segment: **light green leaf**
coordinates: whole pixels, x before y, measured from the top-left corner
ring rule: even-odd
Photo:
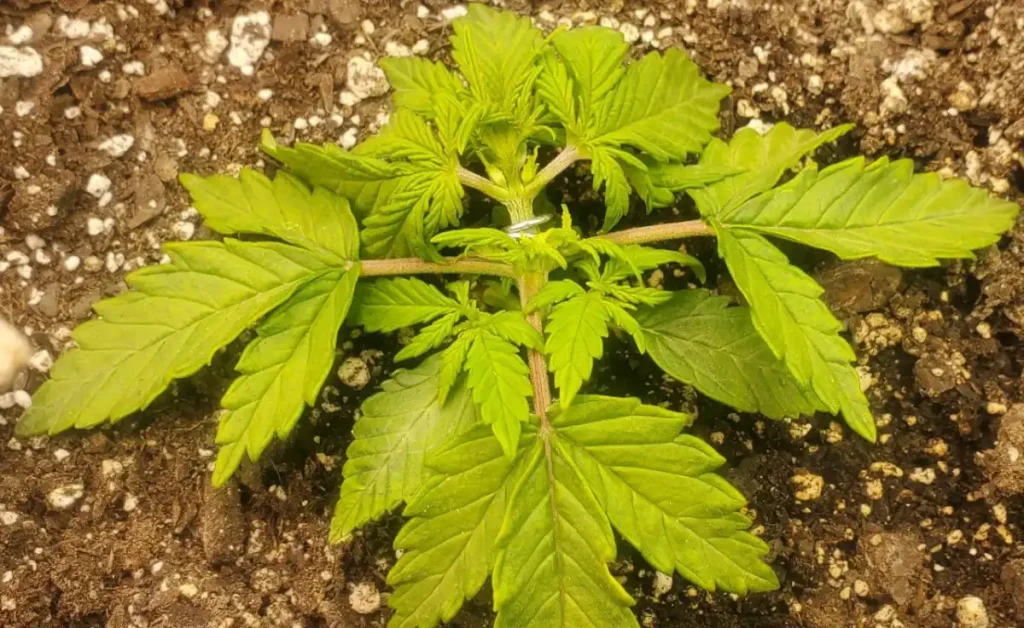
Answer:
[[[801,270],[790,264],[784,254],[759,235],[742,231],[735,231],[716,225],[720,251],[736,284],[752,308],[752,319],[754,326],[776,355],[782,359],[799,384],[812,390],[830,412],[840,412],[853,430],[873,442],[876,435],[875,424],[859,384],[859,375],[850,363],[855,359],[852,349],[838,334],[842,327],[819,297],[824,290]]]
[[[417,57],[388,57],[380,60],[380,65],[393,89],[394,102],[399,111],[405,109],[432,119],[437,117],[437,102],[449,99],[459,100],[465,93],[465,89],[455,75],[440,62],[433,62]]]
[[[594,129],[597,125],[596,115],[605,98],[612,92],[625,73],[624,61],[628,47],[621,33],[608,28],[589,26],[557,33],[552,39],[553,46],[565,63],[575,84],[574,96],[578,106],[578,128],[582,130]]]
[[[403,178],[409,174],[408,168],[400,164],[392,164],[380,159],[360,155],[355,151],[349,152],[334,144],[319,145],[297,142],[291,147],[281,146],[267,129],[261,134],[261,148],[271,157],[284,165],[293,173],[311,185],[323,187],[349,200],[354,214],[360,221],[379,204],[385,202]]]
[[[542,70],[537,80],[536,85],[537,94],[550,112],[567,130],[579,134],[574,84],[564,63],[554,52],[549,50],[542,58]]]
[[[244,168],[238,178],[216,175],[205,178],[183,173],[180,178],[182,184],[190,193],[195,207],[204,216],[204,225],[222,234],[248,233],[274,236],[322,255],[328,260],[352,260],[358,257],[358,230],[347,200],[319,188],[311,193],[298,179],[284,172],[278,174],[273,181],[261,174]]]
[[[426,481],[418,495],[407,505],[403,513],[409,519],[395,540],[395,548],[404,552],[388,575],[388,584],[395,588],[387,603],[396,611],[388,624],[389,628],[413,628],[436,625],[451,620],[464,603],[478,593],[489,575],[497,553],[496,540],[506,513],[508,499],[517,477],[516,464],[506,456],[490,428],[478,425],[428,456],[427,465],[435,474]]]
[[[641,310],[637,315],[646,343],[646,351],[664,371],[679,381],[692,385],[709,397],[743,412],[758,412],[774,419],[812,414],[816,411],[825,409],[814,395],[801,389],[782,361],[778,359],[753,326],[749,307],[729,307],[729,298],[714,296],[705,290],[688,290],[674,293],[670,301],[661,305]]]
[[[589,138],[591,146],[633,147],[660,161],[682,161],[690,154],[700,152],[719,125],[717,116],[720,100],[730,92],[729,87],[707,81],[700,74],[700,70],[680,49],[670,49],[665,54],[651,53],[638,62],[629,65],[623,78],[603,102],[597,114],[593,132]]]
[[[604,299],[604,306],[607,311],[612,322],[616,327],[629,334],[633,339],[640,353],[646,353],[646,341],[639,323],[636,318],[621,305],[609,299]]]
[[[369,332],[392,332],[399,329],[431,321],[439,317],[459,312],[461,308],[457,302],[443,294],[439,289],[416,278],[398,277],[359,282],[349,320],[350,324],[364,327]]]
[[[441,362],[438,375],[438,383],[440,404],[446,403],[451,390],[456,383],[459,375],[465,368],[468,354],[474,335],[470,333],[462,333],[441,353]]]
[[[616,160],[614,152],[606,148],[596,147],[591,151],[591,167],[593,178],[593,189],[598,192],[603,187],[604,191],[606,210],[602,231],[607,231],[614,227],[629,210],[629,201],[631,190],[630,184],[622,165]]]
[[[374,157],[390,161],[407,161],[415,165],[418,169],[437,170],[446,168],[448,158],[444,149],[432,129],[423,117],[409,110],[399,109],[390,116],[388,123],[373,136],[360,144],[360,156]]]
[[[392,139],[369,142],[349,152],[329,143],[322,146],[300,143],[291,148],[280,146],[268,132],[262,136],[263,150],[311,184],[322,186],[349,200],[355,214],[363,222],[364,230],[360,238],[367,257],[402,257],[421,253],[432,235],[444,228],[456,224],[462,212],[463,189],[458,179],[454,157],[446,156],[440,162],[428,157],[433,149],[421,134],[397,125],[392,130]],[[386,161],[377,157],[382,146],[404,141],[406,153],[402,157],[419,156],[415,161]],[[420,119],[409,111],[404,120]]]
[[[489,316],[486,324],[488,329],[507,341],[522,346],[541,351],[543,347],[544,341],[540,333],[527,320],[522,311],[502,311]]]
[[[601,293],[590,292],[584,295],[561,302],[552,309],[545,326],[547,337],[544,351],[549,357],[549,368],[554,372],[556,385],[559,390],[562,405],[568,407],[584,382],[588,381],[592,374],[594,360],[599,359],[603,354],[603,342],[609,333],[607,323],[610,315],[604,304]]]
[[[132,290],[95,304],[99,318],[80,325],[73,334],[78,346],[64,354],[51,369],[50,378],[35,393],[32,405],[17,425],[18,434],[54,434],[70,428],[90,428],[107,421],[115,422],[149,405],[174,379],[189,376],[208,363],[214,354],[268,312],[288,299],[299,286],[327,268],[323,262],[311,253],[295,247],[273,243],[244,243],[229,239],[222,242],[177,243],[164,245],[172,264],[142,268],[126,277]]]
[[[884,157],[867,166],[863,158],[854,158],[818,172],[814,167],[807,168],[788,184],[752,199],[719,219],[724,225],[749,229],[831,251],[843,259],[874,257],[891,264],[914,267],[937,265],[939,259],[972,257],[972,251],[996,243],[1002,234],[1012,227],[1019,208],[1016,204],[996,198],[958,179],[943,181],[934,173],[913,175],[913,161],[904,159],[890,164]]]
[[[487,328],[475,330],[465,365],[468,375],[467,384],[472,391],[474,401],[479,408],[481,421],[491,426],[506,455],[511,458],[516,452],[523,423],[527,422],[530,417],[528,399],[534,394],[529,378],[529,370],[517,347]]]
[[[543,34],[533,26],[528,18],[516,16],[513,12],[500,12],[481,4],[469,4],[467,16],[453,21],[452,57],[467,80],[474,98],[493,107],[499,113],[520,119],[523,113],[523,95],[528,93],[538,73],[537,57],[543,43]]]
[[[607,564],[615,558],[615,540],[603,509],[571,463],[558,451],[553,451],[551,459],[545,460],[543,443],[538,438],[522,455],[523,470],[507,506],[507,513],[498,542],[500,547],[493,573],[494,602],[497,613],[495,628],[635,628],[639,625],[629,608],[634,602],[609,571]]]
[[[461,317],[461,313],[453,312],[442,316],[425,327],[405,346],[394,356],[396,362],[418,357],[440,346],[453,335],[454,330]]]
[[[648,164],[648,173],[652,184],[673,191],[679,191],[702,187],[715,183],[744,172],[742,168],[732,166],[704,163],[689,165],[674,163]]]
[[[706,271],[702,263],[696,257],[677,251],[647,247],[639,245],[627,245],[619,248],[619,252],[611,258],[605,267],[602,277],[605,281],[622,281],[637,273],[654,269],[667,264],[675,263],[690,268],[702,283],[706,280]]]
[[[339,542],[355,529],[414,497],[430,473],[424,466],[425,457],[456,435],[467,430],[479,421],[475,408],[464,386],[455,387],[445,405],[440,404],[438,393],[440,359],[433,356],[414,369],[397,371],[382,386],[382,391],[365,400],[353,429],[354,440],[346,452],[347,460],[343,469],[344,480],[331,524],[330,541]]]
[[[751,521],[739,512],[746,502],[741,494],[714,472],[725,460],[699,439],[678,433],[690,422],[689,416],[642,404],[638,400],[582,395],[571,408],[552,412],[558,450],[579,473],[615,528],[657,569],[665,573],[676,571],[693,583],[711,591],[720,590],[741,594],[778,589],[777,576],[762,560],[770,548],[747,531]]]
[[[795,129],[787,123],[778,123],[765,136],[750,128],[742,129],[734,135],[728,144],[716,139],[710,142],[701,157],[699,166],[703,169],[742,170],[741,174],[726,178],[705,188],[690,189],[689,193],[694,199],[702,215],[708,216],[721,215],[729,212],[756,195],[771,189],[787,170],[797,165],[801,159],[824,144],[833,142],[850,130],[853,125],[843,125],[818,134],[811,130]]]
[[[585,291],[580,285],[571,280],[557,280],[547,282],[530,300],[526,307],[527,314],[575,297],[584,295]]]
[[[247,346],[235,367],[242,375],[235,380],[224,395],[221,404],[227,411],[220,417],[217,440],[220,447],[213,476],[213,486],[220,486],[234,473],[245,454],[255,463],[275,434],[283,439],[290,433],[306,405],[312,405],[334,362],[338,331],[348,311],[358,277],[358,269],[329,271],[303,285],[259,326],[258,337]]]

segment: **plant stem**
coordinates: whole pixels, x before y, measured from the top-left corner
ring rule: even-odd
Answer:
[[[621,245],[650,243],[701,236],[714,236],[713,228],[701,220],[687,221],[647,226],[619,231],[596,236],[598,238],[610,241]]]
[[[459,180],[462,185],[478,190],[500,202],[504,202],[509,198],[510,194],[506,188],[495,183],[489,179],[460,166],[457,171]]]
[[[562,172],[582,157],[579,153],[573,146],[566,146],[559,154],[541,169],[527,185],[524,192],[524,196],[530,200],[539,194],[543,188]]]
[[[396,258],[394,259],[364,260],[359,263],[361,267],[361,277],[408,275],[442,273],[440,274],[481,274],[515,278],[515,274],[511,265],[502,263],[470,258],[458,259],[449,257],[445,263],[428,262],[417,258]]]
[[[541,434],[546,443],[550,427],[547,416],[547,411],[551,404],[551,393],[548,375],[548,370],[544,354],[531,348],[528,352],[528,361],[530,378],[534,393],[534,410],[541,422]],[[520,278],[519,283],[520,301],[525,310],[526,305],[540,289],[546,281],[546,273],[530,273]],[[527,321],[539,332],[543,334],[540,311],[535,311],[527,316]]]

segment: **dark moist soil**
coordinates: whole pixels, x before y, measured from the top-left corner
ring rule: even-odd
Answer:
[[[1024,552],[1021,547],[1024,429],[1021,370],[1024,359],[1024,229],[1019,228],[975,261],[904,272],[873,263],[843,264],[792,246],[786,252],[823,280],[827,298],[850,328],[882,437],[874,447],[853,437],[830,418],[778,423],[731,412],[662,377],[649,360],[619,347],[608,351],[599,390],[697,411],[696,432],[712,441],[730,462],[729,478],[749,497],[758,532],[770,543],[782,590],[741,599],[698,591],[677,577],[669,588],[626,546],[612,568],[634,596],[644,626],[786,627],[807,626],[1007,627],[1024,625]],[[373,59],[423,39],[430,57],[443,53],[448,4],[425,0],[426,18],[413,1],[289,0],[282,2],[7,0],[0,4],[0,21],[10,33],[27,24],[36,34],[26,45],[44,56],[43,76],[0,79],[0,314],[28,332],[37,347],[58,355],[95,300],[122,290],[125,271],[160,260],[159,242],[208,236],[174,178],[176,172],[227,172],[262,164],[255,142],[263,124],[285,140],[331,141],[371,132],[388,97],[341,106],[348,57],[366,51]],[[208,489],[218,398],[230,379],[234,347],[202,375],[176,384],[148,411],[112,430],[25,441],[12,438],[19,408],[0,409],[0,626],[71,626],[380,626],[387,620],[384,602],[397,516],[367,528],[348,545],[329,547],[326,534],[354,409],[388,374],[394,338],[341,338],[338,361],[354,356],[367,362],[371,383],[359,391],[332,377],[319,404],[288,444],[277,445],[224,492]],[[786,1],[694,0],[655,3],[573,0],[546,5],[508,2],[550,30],[559,18],[583,22],[606,18],[639,37],[635,50],[682,45],[717,79],[735,87],[722,112],[723,131],[784,119],[809,128],[856,121],[858,130],[820,156],[826,162],[861,152],[914,158],[921,168],[961,176],[1020,202],[1024,188],[1024,3],[1007,0]],[[276,37],[248,77],[227,63],[227,53],[207,54],[207,30],[229,34],[235,14],[269,9]],[[455,625],[489,626],[489,590],[464,608]],[[119,158],[98,150],[99,143],[116,134],[131,134],[135,144]],[[110,178],[110,198],[103,204],[85,191],[92,173]],[[89,21],[95,34],[69,41],[63,16]],[[558,190],[588,208],[586,186],[559,181]],[[104,56],[94,68],[79,63],[86,43]],[[32,392],[45,376],[34,369],[15,386]],[[691,244],[718,275],[711,243]],[[670,272],[652,278],[674,288],[687,283]],[[319,32],[332,36],[326,47],[308,41]]]

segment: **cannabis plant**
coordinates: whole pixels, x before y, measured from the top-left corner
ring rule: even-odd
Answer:
[[[182,176],[206,224],[224,240],[167,244],[168,264],[140,269],[127,278],[131,291],[96,304],[98,318],[77,327],[74,348],[60,358],[17,427],[21,434],[51,433],[115,422],[149,405],[174,379],[191,375],[252,325],[256,333],[237,361],[239,376],[223,395],[213,484],[227,482],[244,457],[256,461],[273,438],[286,439],[331,372],[342,325],[378,332],[418,330],[393,358],[410,362],[361,406],[330,531],[335,542],[399,506],[407,521],[395,541],[400,557],[388,576],[392,626],[429,627],[450,619],[491,577],[498,627],[637,626],[630,595],[609,570],[618,534],[659,570],[706,588],[743,594],[778,587],[765,543],[751,533],[743,496],[715,472],[725,462],[708,444],[685,432],[692,417],[671,409],[584,391],[609,335],[617,332],[674,378],[737,410],[776,418],[839,413],[854,432],[873,442],[876,430],[843,329],[821,298],[822,288],[772,243],[779,238],[829,251],[844,260],[869,257],[908,267],[932,266],[992,244],[1012,224],[1018,208],[958,181],[913,172],[912,162],[855,158],[821,169],[808,156],[850,130],[845,125],[819,133],[778,124],[765,134],[743,129],[728,142],[716,138],[718,105],[730,89],[707,80],[681,49],[632,59],[619,33],[595,26],[557,32],[547,38],[526,19],[474,4],[453,26],[451,55],[458,69],[412,57],[381,62],[394,89],[394,111],[380,132],[348,152],[332,144],[283,146],[266,133],[262,148],[284,168],[273,179],[245,169],[238,178]],[[646,246],[699,236],[718,237],[718,252],[745,302],[741,306],[704,288],[669,292],[644,282],[644,272],[671,264],[703,281],[701,262],[677,249]],[[568,169],[589,175],[606,208],[600,230],[573,225],[571,206],[558,212],[544,190]],[[636,195],[648,211],[676,205],[678,193],[691,198],[699,218],[615,231]]]

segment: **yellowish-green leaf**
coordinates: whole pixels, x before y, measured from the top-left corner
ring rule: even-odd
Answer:
[[[247,346],[235,367],[241,374],[222,397],[221,405],[227,410],[220,418],[217,441],[220,446],[213,477],[214,486],[220,486],[232,475],[244,455],[255,462],[275,435],[280,439],[288,436],[306,405],[313,405],[334,361],[338,331],[348,311],[358,277],[358,269],[346,270],[341,269],[324,273],[304,285],[259,326],[257,338]]]
[[[34,393],[33,404],[17,425],[18,434],[53,434],[72,428],[90,428],[107,421],[115,422],[149,405],[174,379],[189,376],[211,361],[212,355],[275,307],[287,300],[298,287],[327,268],[319,257],[300,248],[274,243],[245,243],[229,239],[222,242],[179,243],[164,245],[172,264],[141,268],[126,278],[132,290],[95,304],[99,318],[80,325],[73,334],[78,346],[64,354],[52,368],[49,379]]]
[[[424,466],[425,457],[453,437],[467,430],[478,422],[476,409],[463,385],[454,388],[446,403],[440,404],[438,393],[440,359],[432,356],[415,369],[397,371],[382,385],[382,391],[364,401],[353,431],[354,440],[346,452],[347,458],[343,471],[344,480],[331,524],[331,540],[338,543],[355,529],[414,497],[430,473]]]
[[[995,243],[1013,224],[1019,208],[1016,204],[997,198],[958,179],[943,181],[934,173],[914,174],[911,159],[890,163],[885,157],[867,166],[863,158],[854,158],[821,171],[812,166],[806,169],[789,183],[773,191],[754,198],[719,218],[723,225],[747,229],[831,251],[843,259],[874,257],[891,264],[914,267],[937,265],[940,259],[973,257],[972,251]]]

